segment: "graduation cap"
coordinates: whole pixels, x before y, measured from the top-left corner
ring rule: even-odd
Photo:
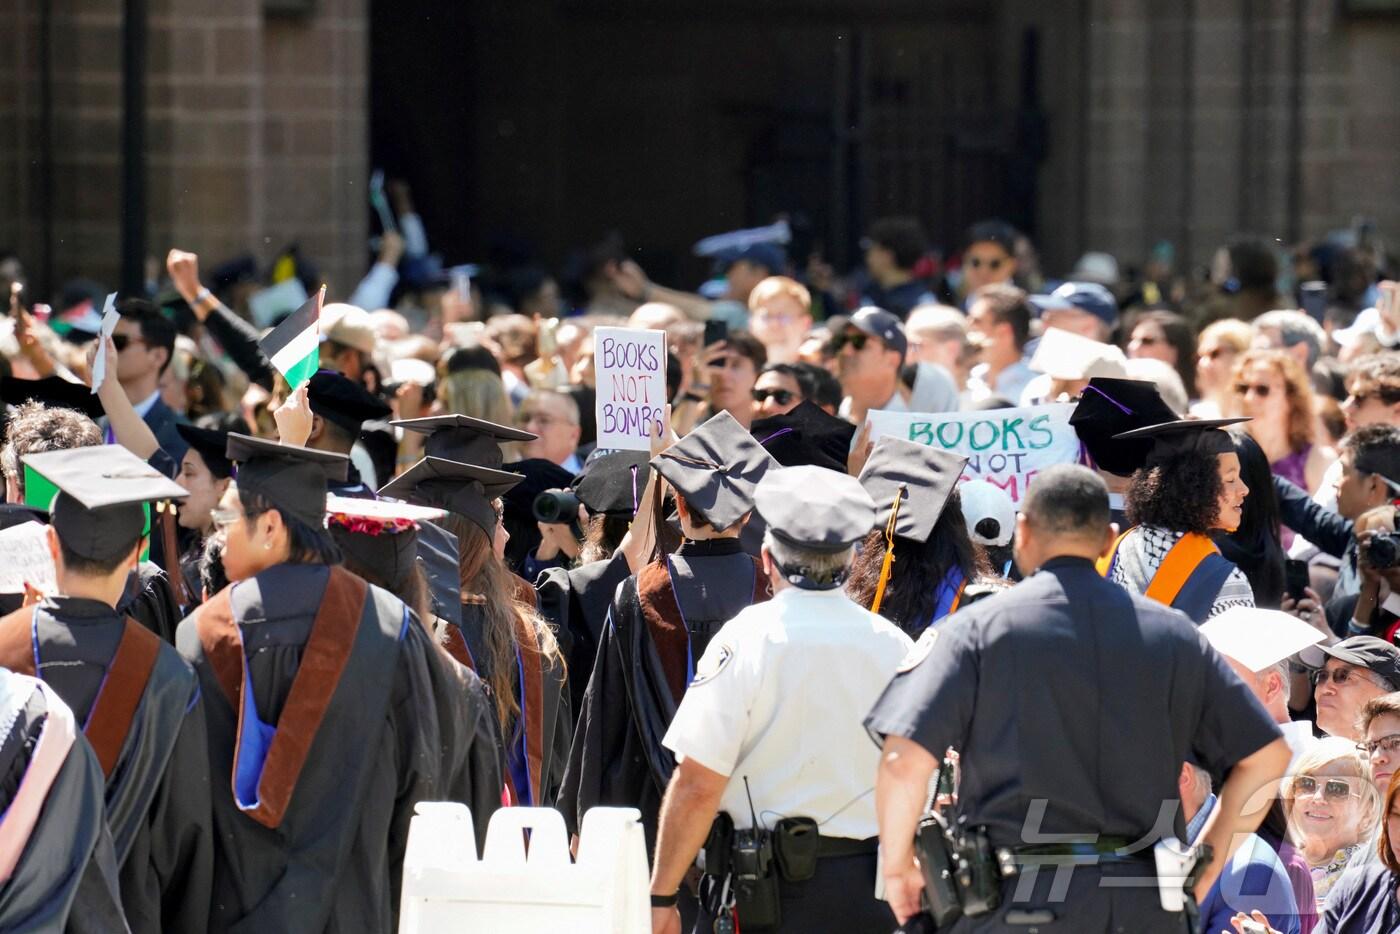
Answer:
[[[1253,607],[1235,606],[1223,612],[1200,627],[1202,633],[1219,653],[1238,662],[1250,671],[1257,673],[1322,641],[1324,637],[1317,629],[1293,616],[1281,611]]]
[[[877,506],[876,523],[885,527],[886,550],[871,610],[877,613],[892,570],[896,536],[919,542],[927,541],[959,481],[968,458],[887,435],[877,441],[859,477],[859,481]]]
[[[66,408],[78,411],[95,420],[102,417],[105,413],[99,398],[85,385],[54,376],[31,380],[7,376],[0,378],[0,400],[7,404],[17,406],[29,401],[35,401],[54,408]]]
[[[232,464],[227,456],[229,432],[202,428],[192,425],[180,423],[176,425],[176,429],[183,440],[199,454],[209,472],[217,479],[226,479],[232,476],[233,472]]]
[[[100,562],[117,558],[140,537],[146,522],[144,503],[185,498],[188,492],[124,448],[113,445],[100,445],[24,455],[21,459],[25,466],[54,485],[58,491],[50,506],[50,523],[67,549],[84,558]]]
[[[865,536],[875,524],[876,506],[869,494],[857,479],[846,474],[813,466],[799,466],[769,470],[757,485],[755,503],[770,532],[781,541],[804,550],[832,553],[839,552]]]
[[[739,522],[754,506],[754,490],[767,471],[778,464],[763,447],[726,411],[721,410],[666,451],[651,460],[651,464],[672,486],[690,507],[717,529],[727,529]]]
[[[1152,447],[1151,439],[1115,440],[1122,433],[1148,426],[1178,421],[1178,415],[1162,400],[1156,383],[1150,381],[1097,377],[1090,380],[1069,420],[1094,462],[1101,469],[1117,476],[1130,476],[1145,463]]]
[[[523,480],[523,475],[428,455],[379,490],[379,494],[422,505],[445,509],[474,523],[490,537],[494,532],[497,519],[492,503]]]
[[[502,468],[503,458],[499,446],[500,442],[537,440],[538,435],[515,428],[459,414],[446,415],[391,421],[391,425],[427,435],[423,452],[429,457],[479,465],[494,469]]]
[[[1149,467],[1164,463],[1175,456],[1191,453],[1215,455],[1235,452],[1234,442],[1230,435],[1220,429],[1227,426],[1249,421],[1247,417],[1214,419],[1181,419],[1124,432],[1114,436],[1115,441],[1147,439],[1152,443],[1143,465]]]
[[[959,481],[968,458],[935,448],[886,435],[877,441],[859,477],[859,481],[875,502],[877,510],[876,525],[889,525],[893,519],[893,534],[915,541],[927,541]]]
[[[802,401],[786,414],[757,419],[752,423],[751,434],[781,466],[813,465],[844,472],[855,428],[852,423],[828,414],[811,401]]]
[[[574,482],[574,492],[590,513],[629,517],[635,515],[652,470],[647,452],[621,451],[590,459]]]
[[[372,499],[328,496],[326,502],[326,526],[345,554],[362,566],[381,574],[392,590],[401,591],[416,565],[419,523],[441,519],[445,514],[444,510],[406,503]]]
[[[313,413],[339,426],[354,436],[359,434],[363,422],[383,420],[391,414],[391,408],[357,382],[352,380],[337,372],[326,370],[319,370],[310,377],[308,389],[308,403]]]
[[[1061,328],[1048,328],[1041,337],[1029,364],[1030,368],[1049,375],[1054,379],[1077,380],[1099,377],[1123,377],[1127,375],[1126,357],[1117,346],[1094,340]]]
[[[275,442],[230,432],[226,448],[227,459],[238,463],[237,483],[240,490],[258,494],[286,513],[314,529],[322,528],[327,481],[345,482],[350,459],[344,455]]]

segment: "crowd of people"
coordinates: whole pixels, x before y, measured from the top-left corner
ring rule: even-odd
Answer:
[[[1135,270],[1104,253],[1087,253],[1063,280],[1043,276],[1030,238],[995,219],[977,224],[945,255],[910,217],[870,224],[860,267],[840,277],[817,255],[797,256],[785,225],[727,236],[712,278],[691,291],[654,282],[615,238],[581,253],[565,275],[508,257],[484,268],[443,266],[403,186],[390,186],[395,217],[364,280],[322,304],[314,267],[291,250],[264,273],[248,257],[213,267],[176,248],[142,294],[120,295],[104,328],[104,286],[81,280],[37,296],[16,256],[0,264],[9,313],[0,326],[0,399],[5,404],[0,550],[28,541],[52,572],[11,571],[0,595],[0,928],[89,931],[395,930],[408,820],[420,800],[470,804],[480,845],[499,806],[556,807],[574,835],[592,806],[637,807],[651,856],[654,930],[834,931],[1015,929],[1393,932],[1400,923],[1400,473],[1400,284],[1382,246],[1342,231],[1288,252],[1249,237],[1221,246],[1206,277],[1173,269],[1169,247]],[[1069,403],[1079,462],[1044,468],[1021,490],[969,473],[965,454],[875,432],[870,414],[1019,411]],[[611,325],[665,332],[667,403],[644,451],[599,449],[594,331]],[[294,382],[264,338],[282,318],[310,307],[317,312],[314,376]],[[1152,844],[1205,845],[1174,910],[1156,883],[1114,886],[1112,876],[1167,877]],[[924,842],[929,826],[965,864],[949,908]],[[1076,879],[1036,870],[1071,860]]]

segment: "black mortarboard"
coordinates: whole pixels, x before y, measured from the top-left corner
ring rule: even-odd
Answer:
[[[197,451],[204,462],[206,467],[216,479],[225,479],[232,476],[232,465],[227,456],[229,432],[202,428],[187,424],[176,424],[177,431],[190,447]]]
[[[651,466],[646,452],[632,451],[621,451],[590,459],[574,483],[575,493],[590,513],[630,517],[635,515],[651,472]]]
[[[754,489],[767,471],[778,464],[759,443],[726,411],[721,410],[666,451],[651,460],[652,465],[675,489],[691,508],[718,530],[730,528],[754,508]]]
[[[336,424],[352,434],[358,434],[363,422],[386,419],[391,413],[390,407],[358,383],[337,372],[326,370],[319,370],[310,378],[308,388],[308,403],[313,413]]]
[[[274,442],[232,432],[227,439],[226,458],[238,463],[237,484],[240,490],[254,493],[265,498],[283,512],[313,529],[322,529],[327,481],[345,482],[350,460],[344,455]]]
[[[104,415],[104,410],[97,395],[92,393],[88,386],[55,376],[31,380],[7,376],[0,379],[0,400],[7,404],[18,406],[28,401],[35,401],[51,407],[74,409],[96,420]]]
[[[1148,426],[1178,421],[1179,417],[1161,398],[1157,385],[1150,381],[1097,377],[1090,380],[1069,420],[1097,467],[1111,474],[1125,477],[1130,476],[1145,463],[1153,442],[1148,438],[1115,440],[1122,433]]]
[[[495,531],[496,516],[492,503],[524,479],[523,475],[441,458],[428,456],[381,488],[379,494],[423,505],[445,509],[473,522],[490,537]]]
[[[446,415],[394,421],[390,425],[429,435],[424,443],[424,452],[426,456],[498,469],[504,464],[499,442],[536,440],[537,435],[515,428],[459,414]]]
[[[360,498],[328,496],[326,503],[326,526],[347,557],[352,559],[361,567],[372,570],[381,576],[391,590],[401,593],[416,566],[419,522],[438,520],[446,513],[442,510],[406,503]]]
[[[1150,467],[1164,462],[1175,456],[1192,452],[1213,455],[1236,452],[1234,441],[1228,433],[1220,429],[1227,426],[1252,420],[1246,417],[1215,419],[1191,419],[1179,420],[1132,430],[1115,436],[1117,440],[1149,439],[1153,444],[1145,459],[1144,466]]]
[[[897,499],[899,503],[893,534],[918,542],[927,541],[959,481],[968,458],[935,448],[886,435],[877,441],[858,478],[877,506],[876,526],[887,526]]]
[[[874,527],[876,507],[869,494],[857,479],[843,473],[812,466],[770,469],[757,486],[755,494],[756,507],[771,533],[779,540],[803,550],[833,553],[841,551],[862,538]]]
[[[187,491],[122,447],[114,445],[93,446],[24,455],[21,459],[24,465],[52,483],[59,491],[50,506],[50,523],[67,549],[84,558],[101,561],[117,558],[139,538],[145,524],[144,503],[186,498]]]
[[[750,432],[781,466],[813,465],[844,472],[853,437],[856,429],[852,423],[828,414],[810,401],[803,401],[787,413],[754,420]]]

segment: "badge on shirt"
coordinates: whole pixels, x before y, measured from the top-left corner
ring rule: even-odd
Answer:
[[[938,635],[933,626],[928,626],[901,661],[896,672],[901,674],[909,671],[918,666],[928,655],[931,650]]]
[[[706,666],[704,670],[698,668],[691,682],[690,687],[701,685],[711,680],[719,674],[734,656],[734,650],[726,644],[721,644],[714,653],[706,653],[705,658],[709,658],[713,655],[714,660],[712,664]],[[702,657],[702,664],[706,661]]]

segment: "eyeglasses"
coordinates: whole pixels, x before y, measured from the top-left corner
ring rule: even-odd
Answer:
[[[1331,670],[1321,669],[1311,672],[1310,680],[1314,687],[1327,683],[1330,679],[1334,684],[1339,685],[1349,682],[1354,678],[1364,680],[1363,670],[1355,668],[1339,668]]]
[[[1252,392],[1260,398],[1268,398],[1271,393],[1271,386],[1264,384],[1258,384],[1236,383],[1233,388],[1236,394],[1243,396],[1247,396]]]
[[[1400,733],[1385,735],[1377,739],[1357,744],[1357,750],[1372,758],[1379,751],[1383,751],[1388,755],[1400,750]]]
[[[237,522],[243,516],[239,510],[229,509],[217,508],[211,511],[211,520],[216,529],[221,530],[227,529]]]
[[[978,257],[971,257],[966,260],[966,264],[973,269],[978,269],[984,266],[993,271],[997,270],[1007,261],[1001,258],[991,258],[985,259]]]
[[[547,414],[539,412],[532,412],[530,413],[519,413],[517,417],[517,423],[521,426],[528,426],[532,424],[537,424],[542,428],[548,428],[561,420]]]
[[[123,334],[112,334],[110,338],[113,346],[118,353],[124,351],[128,345],[134,342],[139,343],[144,343],[143,337]]]
[[[839,353],[848,344],[857,352],[862,351],[869,340],[869,336],[863,333],[839,334],[832,337],[829,345],[832,353]]]
[[[761,404],[771,398],[775,400],[778,405],[787,406],[793,399],[795,394],[790,391],[783,389],[762,389],[756,388],[752,390],[752,396],[755,401]]]
[[[1296,776],[1292,781],[1292,788],[1294,797],[1315,795],[1318,791],[1320,784],[1324,798],[1331,800],[1343,800],[1352,796],[1360,796],[1359,792],[1353,791],[1350,781],[1346,779],[1334,778],[1326,779],[1320,782],[1318,778],[1311,776]]]

